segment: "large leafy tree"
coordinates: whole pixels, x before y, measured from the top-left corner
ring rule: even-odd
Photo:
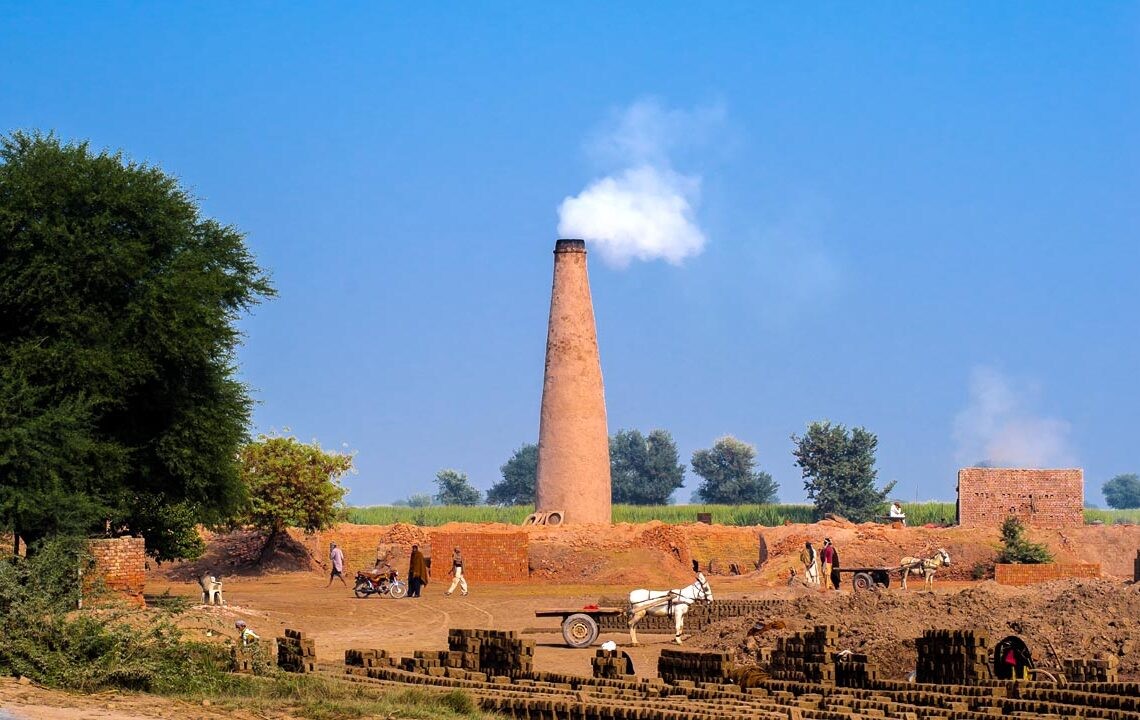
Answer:
[[[439,491],[434,497],[435,501],[442,505],[478,505],[481,498],[481,492],[470,484],[467,474],[455,470],[445,469],[438,472],[435,479]]]
[[[1117,475],[1103,485],[1102,492],[1108,505],[1116,509],[1140,508],[1140,476],[1130,473]]]
[[[535,444],[527,443],[518,448],[507,462],[500,468],[503,479],[491,487],[487,493],[487,503],[499,505],[526,505],[535,503],[535,494],[538,448]]]
[[[303,443],[292,437],[263,435],[242,447],[239,454],[241,475],[248,492],[248,501],[238,522],[256,527],[267,536],[262,555],[273,549],[290,526],[310,532],[326,529],[335,522],[347,491],[339,482],[339,478],[353,470],[353,455],[325,451],[316,443]]]
[[[32,547],[52,534],[111,530],[144,534],[150,552],[161,560],[195,553],[201,547],[193,541],[194,524],[221,521],[244,501],[235,454],[246,436],[251,401],[246,388],[234,377],[239,316],[274,292],[235,228],[202,216],[195,200],[171,177],[156,167],[129,162],[120,154],[92,151],[86,143],[63,143],[52,135],[16,133],[0,138],[0,408],[0,526],[24,537]]]
[[[695,493],[698,500],[705,503],[728,504],[763,504],[777,501],[778,485],[768,473],[755,468],[756,453],[754,447],[731,436],[717,439],[712,448],[699,450],[693,453],[691,464],[692,470],[704,480]]]
[[[673,492],[683,486],[685,466],[679,463],[677,447],[669,432],[657,429],[650,432],[647,438],[636,430],[620,430],[609,438],[609,446],[611,465],[612,501],[616,503],[647,505],[659,505],[668,503]]]
[[[868,521],[878,513],[895,483],[890,481],[881,491],[874,488],[877,476],[875,453],[878,441],[876,435],[859,426],[850,431],[841,424],[833,425],[828,421],[810,423],[804,437],[790,436],[794,444],[793,454],[802,473],[806,495],[813,501],[818,517],[833,512],[856,522]]]

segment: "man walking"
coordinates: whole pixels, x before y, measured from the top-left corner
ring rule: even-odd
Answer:
[[[413,544],[412,549],[408,574],[408,584],[409,588],[408,597],[421,597],[421,590],[422,586],[427,584],[428,578],[428,568],[424,557],[417,544]]]
[[[459,547],[454,548],[452,561],[453,569],[453,579],[448,590],[446,591],[445,596],[450,596],[458,585],[461,589],[462,596],[468,595],[468,585],[463,574],[463,569],[464,561]]]
[[[823,589],[827,590],[831,584],[831,579],[832,569],[834,564],[836,552],[831,542],[830,538],[825,538],[823,546],[819,554],[822,567],[821,577],[822,581]]]
[[[334,578],[339,578],[344,586],[347,587],[347,583],[344,577],[344,555],[342,550],[334,542],[330,544],[330,558],[331,568],[329,581],[325,588],[330,587]]]

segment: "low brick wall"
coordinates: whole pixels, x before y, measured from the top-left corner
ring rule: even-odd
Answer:
[[[1046,563],[1044,564],[996,564],[995,569],[995,579],[998,584],[1007,585],[1022,585],[1038,583],[1063,578],[1095,578],[1100,576],[1100,563],[1076,563],[1070,564]]]
[[[464,577],[473,582],[497,582],[526,581],[529,576],[528,552],[529,546],[529,534],[522,530],[515,532],[493,532],[489,533],[434,531],[430,533],[433,556],[432,574],[435,581],[439,582],[450,576],[452,549],[459,546],[464,558]]]
[[[138,537],[122,537],[90,540],[86,543],[94,561],[94,569],[87,577],[93,576],[101,580],[107,590],[140,607],[145,606],[143,594],[145,585],[146,567],[145,540]]]

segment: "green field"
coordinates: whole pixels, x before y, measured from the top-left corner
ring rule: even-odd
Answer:
[[[768,505],[675,505],[653,506],[617,505],[613,507],[613,522],[641,523],[656,520],[669,524],[694,523],[698,513],[711,513],[713,523],[734,526],[776,526],[788,521],[795,523],[813,522],[812,506],[797,504],[772,504]],[[388,525],[399,522],[424,526],[437,526],[450,522],[521,524],[533,510],[533,506],[514,506],[504,507],[481,505],[477,506],[433,506],[418,508],[390,506],[351,507],[346,510],[346,521],[358,524]],[[955,522],[955,503],[951,502],[902,503],[909,525],[914,526],[929,524],[950,525]],[[1140,510],[1111,510],[1085,509],[1085,523],[1100,522],[1107,524],[1140,523]]]

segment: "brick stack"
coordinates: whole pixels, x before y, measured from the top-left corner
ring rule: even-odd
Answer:
[[[706,651],[692,651],[668,648],[663,648],[658,660],[658,674],[661,679],[670,684],[677,684],[681,682],[701,682],[726,683],[732,679],[735,667],[726,652]]]
[[[1100,576],[1101,565],[1097,563],[1043,563],[1039,564],[995,564],[995,579],[998,584],[1007,585],[1022,585],[1033,584],[1063,578],[1095,578]]]
[[[836,671],[835,680],[837,686],[851,688],[870,688],[879,678],[879,672],[877,666],[870,662],[866,654],[858,653],[837,653],[833,655]]]
[[[1049,469],[981,468],[962,468],[958,475],[959,524],[963,527],[997,528],[1011,514],[1032,527],[1055,529],[1084,526],[1083,493],[1084,486],[1083,469]]]
[[[1114,654],[1103,653],[1096,658],[1092,659],[1081,659],[1067,658],[1063,660],[1063,668],[1066,679],[1070,682],[1118,682],[1118,659]]]
[[[315,672],[315,640],[304,638],[300,631],[286,629],[284,636],[277,637],[277,666],[286,672],[305,673]]]
[[[918,683],[930,683],[960,685],[991,679],[990,656],[993,649],[987,635],[969,630],[925,630],[922,637],[915,640],[918,657],[916,677]]]
[[[791,636],[778,638],[776,646],[772,653],[769,673],[773,679],[830,684],[834,684],[836,680],[836,666],[833,657],[837,649],[838,629],[833,625],[816,625],[813,631],[796,633]]]
[[[146,567],[145,540],[140,537],[121,537],[87,541],[87,547],[94,561],[94,572],[88,575],[88,579],[95,579],[101,582],[106,590],[125,599],[132,604],[141,607],[145,606],[143,595],[145,585]],[[90,583],[85,583],[85,593],[90,591]]]
[[[450,575],[452,550],[459,546],[464,558],[464,576],[471,583],[522,581],[529,578],[529,535],[525,530],[501,532],[459,532],[431,531],[430,542],[434,552],[433,577],[441,582]]]
[[[231,646],[230,650],[231,662],[231,668],[232,672],[245,673],[253,672],[254,668],[254,657],[257,650],[256,644],[251,646],[243,646],[239,644]]]
[[[618,680],[626,678],[627,660],[619,650],[613,650],[597,649],[595,656],[591,659],[592,677]]]
[[[779,614],[786,611],[789,606],[786,600],[714,600],[711,604],[697,603],[691,606],[685,616],[685,632],[698,632],[704,630],[713,623],[720,620],[743,617],[766,617]],[[646,616],[637,625],[638,632],[662,632],[673,634],[675,630],[674,620],[667,616]],[[628,627],[627,616],[623,615],[603,615],[598,618],[600,632],[619,632],[626,631]],[[608,604],[600,601],[599,606]]]
[[[444,651],[443,662],[445,666],[477,671],[496,676],[518,677],[532,673],[535,641],[519,639],[517,632],[479,629],[448,629],[448,651]]]
[[[444,675],[444,669],[447,665],[448,651],[415,650],[412,657],[404,657],[399,660],[398,667],[408,672],[419,672],[431,675]]]
[[[390,657],[387,650],[379,649],[346,649],[345,654],[345,665],[352,667],[362,667],[366,668],[383,666],[387,667],[394,666],[394,658]]]

